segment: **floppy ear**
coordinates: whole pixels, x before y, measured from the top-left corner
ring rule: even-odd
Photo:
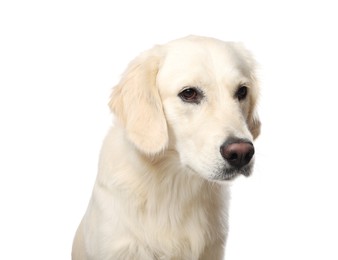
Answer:
[[[248,126],[251,133],[254,139],[256,139],[260,134],[261,127],[261,123],[259,119],[258,114],[256,112],[252,112],[250,116],[249,117],[248,122]]]
[[[261,128],[261,124],[257,111],[257,101],[259,97],[259,83],[255,75],[252,71],[251,75],[251,79],[253,83],[253,88],[257,91],[254,91],[252,96],[251,97],[251,101],[248,119],[247,118],[247,123],[250,131],[254,139],[256,139],[260,134]]]
[[[168,139],[167,123],[164,114],[161,100],[156,83],[156,79],[159,67],[160,58],[155,49],[143,53],[133,61],[129,65],[120,82],[113,90],[109,104],[112,111],[125,128],[128,139],[142,152],[149,155],[154,155],[162,151],[167,147]]]

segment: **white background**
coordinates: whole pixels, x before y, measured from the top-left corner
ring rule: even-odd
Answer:
[[[0,3],[0,219],[0,259],[70,259],[71,244],[75,230],[85,210],[95,178],[99,151],[102,140],[112,120],[107,105],[110,92],[129,61],[142,51],[158,44],[190,34],[210,36],[225,40],[243,41],[259,61],[262,92],[259,109],[263,125],[262,134],[256,144],[256,168],[253,177],[237,179],[233,184],[230,234],[227,246],[227,260],[258,259],[262,260],[295,259],[338,259],[338,187],[337,96],[338,72],[337,7],[333,1],[299,1],[295,0],[273,1],[182,1],[75,1],[4,1]]]

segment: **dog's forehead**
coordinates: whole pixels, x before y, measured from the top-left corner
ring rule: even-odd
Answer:
[[[162,78],[171,78],[187,77],[188,79],[197,78],[202,81],[204,77],[212,78],[215,80],[220,81],[236,79],[250,77],[250,72],[247,68],[249,67],[241,52],[236,44],[231,42],[223,42],[215,39],[205,38],[187,38],[174,41],[164,46],[165,53],[160,72]]]
[[[211,41],[207,42],[195,41],[178,41],[170,44],[165,48],[166,52],[165,57],[166,62],[170,65],[176,64],[174,65],[179,68],[184,68],[189,67],[189,70],[195,66],[202,66],[215,67],[229,65],[235,65],[234,55],[232,55],[233,50],[231,44],[220,42],[215,42]]]

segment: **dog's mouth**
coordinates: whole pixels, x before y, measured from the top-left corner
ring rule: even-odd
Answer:
[[[230,167],[232,168],[225,167],[216,174],[214,178],[215,180],[224,181],[229,181],[233,180],[240,175],[242,175],[246,177],[249,177],[252,173],[252,166],[251,164],[240,168]]]

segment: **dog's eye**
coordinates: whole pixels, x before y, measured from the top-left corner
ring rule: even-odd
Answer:
[[[245,86],[240,86],[237,91],[235,95],[236,98],[240,101],[245,99],[247,95],[248,91],[248,88]]]
[[[201,91],[195,88],[186,88],[181,92],[177,95],[185,102],[192,103],[196,103],[196,104],[200,103],[200,102],[203,97],[203,95]]]

